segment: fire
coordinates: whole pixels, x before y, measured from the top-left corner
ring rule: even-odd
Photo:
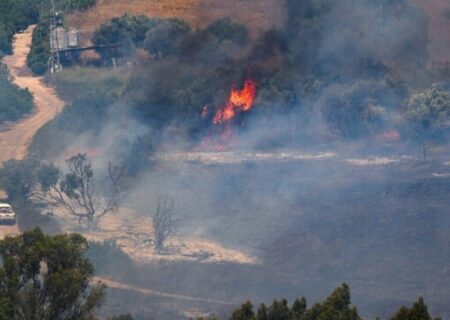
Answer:
[[[244,82],[241,89],[239,89],[235,86],[233,86],[226,104],[222,107],[218,109],[214,116],[212,121],[215,126],[210,130],[208,134],[197,149],[203,150],[206,149],[212,149],[218,151],[224,151],[233,138],[233,127],[231,122],[238,114],[249,111],[253,107],[254,99],[255,99],[257,86],[255,81],[248,77]],[[202,109],[201,117],[204,119],[208,118],[209,110],[209,106],[207,105]]]
[[[213,124],[221,124],[229,121],[233,119],[238,113],[243,112],[247,112],[252,108],[256,93],[256,83],[250,78],[245,81],[243,87],[241,90],[234,88],[232,90],[228,101],[226,105],[222,108],[218,110],[213,119]]]

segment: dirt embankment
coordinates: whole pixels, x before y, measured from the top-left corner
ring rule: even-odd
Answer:
[[[41,77],[34,77],[26,65],[26,58],[30,48],[34,26],[30,26],[24,33],[16,34],[13,44],[14,54],[3,58],[3,63],[7,65],[13,78],[13,82],[20,87],[28,89],[33,94],[35,107],[33,113],[18,122],[7,125],[4,131],[0,132],[0,163],[10,159],[22,159],[26,156],[28,147],[32,138],[39,128],[55,117],[58,112],[62,109],[64,102],[57,97],[53,88],[46,85]]]

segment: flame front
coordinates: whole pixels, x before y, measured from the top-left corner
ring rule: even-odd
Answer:
[[[247,112],[252,108],[256,93],[256,83],[251,79],[247,79],[244,83],[243,88],[240,90],[233,88],[230,94],[229,100],[226,105],[218,110],[215,115],[213,119],[213,124],[221,124],[229,121],[233,119],[238,113],[243,112]]]
[[[233,132],[232,119],[242,112],[248,112],[253,107],[257,86],[255,81],[248,77],[243,84],[242,89],[238,89],[234,85],[231,91],[227,103],[216,111],[212,121],[215,126],[211,128],[207,136],[203,140],[201,144],[195,149],[199,150],[212,149],[212,150],[221,151],[225,150],[233,138]],[[208,119],[209,110],[209,106],[205,105],[201,113],[201,117],[204,119]]]

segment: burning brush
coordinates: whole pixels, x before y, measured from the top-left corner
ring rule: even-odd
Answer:
[[[240,114],[251,110],[253,106],[257,88],[256,82],[249,77],[244,82],[242,88],[238,89],[235,85],[233,86],[227,103],[222,107],[218,109],[212,121],[215,129],[209,132],[207,137],[204,139],[199,147],[200,150],[209,149],[220,151],[224,150],[230,142],[233,135],[232,126],[232,122],[235,117]],[[201,114],[202,118],[206,118],[209,112],[209,107],[205,106]]]

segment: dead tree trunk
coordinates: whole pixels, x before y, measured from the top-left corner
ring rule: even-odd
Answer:
[[[156,211],[152,218],[152,225],[154,236],[154,249],[159,252],[164,249],[166,240],[174,234],[176,225],[175,221],[175,217],[177,213],[176,203],[172,197],[168,196],[158,196]]]

